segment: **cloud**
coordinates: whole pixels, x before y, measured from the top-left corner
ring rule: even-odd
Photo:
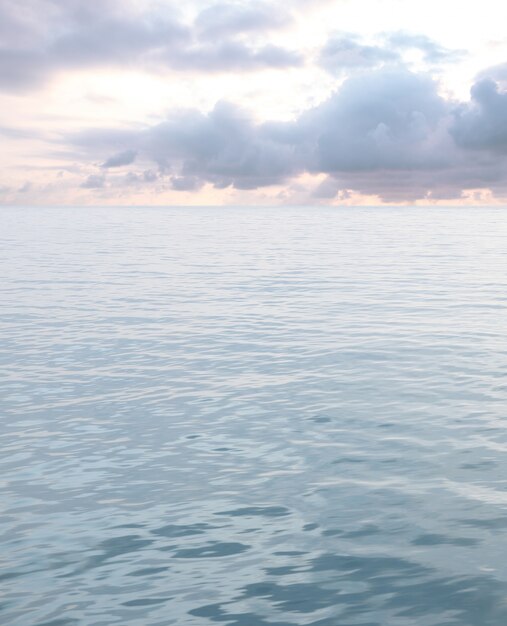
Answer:
[[[81,187],[87,189],[97,189],[105,187],[105,175],[97,175],[93,174],[88,176],[86,180],[81,184]]]
[[[90,155],[99,153],[101,160],[106,161],[111,158],[111,153],[113,153],[113,158],[119,154],[124,154],[133,150],[136,151],[135,147],[141,135],[139,130],[127,128],[99,128],[95,129],[90,129],[85,132],[70,133],[67,138],[69,144],[79,149],[78,157],[83,158]]]
[[[39,137],[40,133],[33,129],[26,129],[9,126],[0,126],[0,135],[7,138],[12,139],[20,140],[21,139],[32,139],[35,137]]]
[[[319,64],[325,69],[332,73],[340,73],[348,69],[377,67],[382,64],[401,61],[401,57],[398,52],[381,46],[373,45],[367,45],[360,42],[357,36],[349,34],[343,35],[336,35],[330,38],[324,46],[319,55]]]
[[[203,182],[196,177],[188,176],[181,177],[173,177],[171,180],[171,185],[172,189],[179,191],[195,191],[199,189],[203,186]]]
[[[228,72],[237,70],[250,71],[267,68],[282,68],[300,65],[303,61],[300,54],[262,41],[256,42],[245,39],[246,34],[260,34],[271,29],[283,27],[290,19],[283,10],[273,10],[266,4],[233,4],[221,3],[205,8],[193,22],[186,23],[179,17],[172,4],[158,6],[117,0],[102,0],[100,4],[78,0],[59,2],[55,0],[27,0],[21,4],[12,0],[0,0],[0,35],[5,34],[0,47],[0,89],[21,90],[40,86],[57,72],[96,67],[133,67],[158,72],[169,70]]]
[[[498,84],[491,79],[485,78],[478,81],[473,87],[471,92],[472,98],[471,103],[463,105],[456,111],[454,123],[451,128],[451,132],[457,144],[465,148],[476,150],[488,150],[507,154],[507,93],[499,91]]]
[[[239,189],[251,189],[279,182],[292,174],[294,158],[292,146],[281,144],[261,129],[245,111],[229,103],[219,102],[210,113],[204,114],[194,111],[185,111],[174,114],[165,122],[150,129],[140,139],[145,155],[157,163],[161,169],[177,170],[179,176],[197,178],[206,182],[210,182],[220,189],[231,185]]]
[[[423,34],[415,34],[399,31],[399,32],[383,34],[377,36],[378,43],[373,44],[364,42],[358,35],[349,33],[336,34],[330,37],[320,52],[317,63],[332,74],[340,74],[352,70],[377,68],[388,65],[396,66],[403,63],[407,64],[406,53],[415,50],[422,52],[424,62],[431,66],[458,61],[464,56],[464,51],[447,49]]]
[[[134,63],[152,51],[162,47],[171,50],[188,42],[190,35],[189,30],[172,19],[165,17],[157,19],[153,16],[146,17],[131,15],[99,15],[95,16],[84,22],[74,23],[67,33],[56,37],[47,50],[48,58],[52,63],[75,68],[104,64],[127,64]]]
[[[434,144],[441,141],[439,127],[444,120],[448,111],[448,105],[438,93],[436,84],[427,76],[414,74],[403,69],[392,70],[382,70],[360,75],[346,81],[341,89],[326,102],[301,116],[299,126],[304,136],[309,138],[310,169],[320,172],[388,169],[407,169],[417,167],[441,167],[446,161]]]
[[[270,44],[255,47],[236,40],[230,40],[211,44],[197,45],[170,51],[164,54],[168,65],[177,70],[211,72],[238,71],[245,71],[261,69],[279,69],[303,65],[304,60],[301,54]]]
[[[27,181],[18,189],[18,193],[26,193],[30,191],[32,187],[32,184],[28,181]]]
[[[386,201],[410,201],[422,198],[458,198],[465,189],[488,188],[501,193],[507,190],[506,162],[507,146],[507,95],[490,81],[480,81],[473,87],[471,103],[455,103],[440,96],[438,84],[427,75],[390,67],[363,73],[349,78],[327,101],[304,112],[292,122],[257,122],[245,110],[226,102],[220,102],[208,113],[191,110],[173,112],[164,122],[138,131],[93,131],[68,139],[81,149],[84,145],[93,159],[122,145],[117,158],[127,150],[136,151],[144,165],[148,162],[157,164],[158,176],[153,176],[152,170],[139,171],[139,178],[146,185],[167,176],[173,190],[196,191],[207,183],[219,189],[230,187],[242,190],[250,190],[287,183],[301,174],[328,175],[312,192],[314,198],[329,199],[352,190],[369,195],[377,195]]]
[[[494,81],[505,86],[507,83],[507,63],[502,63],[497,65],[493,66],[481,71],[478,75],[477,80],[484,79],[489,79]]]
[[[195,26],[198,33],[202,38],[214,38],[254,32],[263,32],[287,26],[292,20],[289,13],[277,6],[266,2],[246,3],[219,2],[202,10],[195,20]]]
[[[399,31],[385,36],[386,41],[389,46],[400,51],[405,50],[418,50],[422,52],[425,60],[428,64],[437,64],[453,62],[460,60],[466,53],[464,50],[452,50],[444,47],[425,35],[403,31]]]
[[[132,172],[127,172],[124,178],[124,184],[128,186],[133,185],[138,185],[142,180],[138,173]]]
[[[332,177],[328,176],[325,180],[320,183],[312,192],[312,197],[319,199],[333,199],[337,195],[340,190],[340,184],[338,180]]]
[[[136,159],[137,155],[137,151],[130,149],[116,154],[107,159],[102,165],[103,168],[112,168],[124,166],[132,164]]]
[[[153,170],[145,170],[143,173],[143,180],[146,182],[150,183],[155,181],[158,180],[159,176],[158,172],[157,172]]]

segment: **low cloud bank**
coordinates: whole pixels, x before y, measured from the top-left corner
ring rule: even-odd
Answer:
[[[283,184],[303,173],[326,174],[329,179],[313,191],[316,198],[331,198],[346,190],[377,195],[385,201],[408,201],[424,198],[458,198],[467,189],[487,188],[504,195],[507,185],[507,94],[490,78],[482,78],[473,86],[470,102],[455,102],[444,99],[439,93],[437,83],[427,75],[414,73],[402,68],[385,68],[351,77],[325,102],[303,113],[293,122],[257,122],[246,111],[226,102],[220,102],[207,114],[194,110],[174,112],[162,123],[137,131],[89,131],[67,139],[75,148],[96,160],[105,158],[104,167],[130,165],[135,159],[156,164],[158,174],[153,180],[167,177],[175,190],[196,190],[208,183],[219,189],[230,187],[247,190]],[[146,176],[141,173],[139,178],[148,183]]]

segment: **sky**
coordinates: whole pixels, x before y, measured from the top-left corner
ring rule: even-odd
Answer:
[[[507,5],[499,0],[415,0],[215,0],[0,0],[0,205],[321,205],[434,204],[495,205],[507,202]]]

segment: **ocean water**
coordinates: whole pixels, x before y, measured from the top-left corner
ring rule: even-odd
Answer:
[[[503,209],[345,208],[171,208],[43,209],[17,208],[0,212],[0,403],[0,623],[9,626],[300,626],[500,626],[507,623],[507,214]]]

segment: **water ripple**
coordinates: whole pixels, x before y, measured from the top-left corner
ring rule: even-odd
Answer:
[[[506,320],[507,300],[507,230],[504,210],[446,209],[31,209],[2,211],[0,348],[1,622],[14,626],[197,625],[268,626],[496,626],[507,623],[507,570],[503,549],[507,541]]]

